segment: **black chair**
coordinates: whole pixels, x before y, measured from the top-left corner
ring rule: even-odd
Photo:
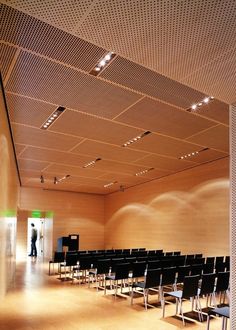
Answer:
[[[219,262],[215,264],[215,271],[216,273],[223,272],[225,271],[226,265],[224,262]]]
[[[199,297],[198,296],[198,289],[200,277],[199,275],[196,275],[192,276],[187,276],[184,278],[183,289],[184,290],[179,290],[170,292],[166,292],[164,293],[164,297],[166,296],[170,296],[176,298],[176,315],[178,312],[178,303],[180,307],[180,313],[182,317],[183,325],[185,325],[184,314],[183,316],[182,300],[185,299],[193,299],[193,303],[192,306],[194,304],[194,300],[196,300],[196,306],[198,313],[199,317],[199,321],[202,321],[202,314]],[[165,300],[164,298],[163,305],[163,318],[165,314]]]
[[[195,254],[195,259],[200,258],[204,257],[203,256],[203,254]]]
[[[60,270],[61,268],[60,275],[60,279],[64,281],[67,280],[72,280],[73,282],[74,276],[74,268],[78,267],[77,266],[78,258],[77,253],[69,254],[71,253],[66,253],[65,261],[64,262],[60,264]],[[66,277],[66,273],[68,268],[69,268],[69,277]],[[62,279],[62,268],[64,268],[64,276]]]
[[[203,274],[209,274],[214,272],[214,263],[207,263],[203,265]]]
[[[180,256],[181,255],[181,251],[174,251],[173,254],[175,256]]]
[[[94,270],[89,271],[89,287],[91,282],[90,280],[94,281],[93,280],[95,277],[97,291],[100,286],[101,288],[101,281],[103,286],[104,285],[105,277],[106,276],[108,275],[110,271],[111,261],[110,259],[99,259],[97,262],[97,268]]]
[[[150,269],[156,269],[161,268],[161,262],[158,260],[154,260],[152,261],[148,261],[147,264],[147,268]]]
[[[149,250],[148,252],[148,256],[150,256],[153,255],[151,256],[156,255],[156,250]]]
[[[144,261],[140,262],[136,262],[132,264],[132,274],[130,274],[130,276],[132,279],[132,285],[133,283],[133,282],[138,280],[140,278],[144,277],[146,269],[146,262]]]
[[[130,249],[123,249],[122,252],[124,254],[130,254]]]
[[[195,264],[191,266],[190,276],[191,275],[201,275],[203,270],[203,264]]]
[[[169,267],[171,268],[166,268],[162,269],[161,274],[161,281],[159,289],[159,294],[162,306],[163,306],[164,296],[164,287],[172,286],[172,290],[176,290],[176,276],[177,268],[175,267]]]
[[[49,275],[51,275],[51,265],[53,265],[53,275],[54,273],[54,264],[58,264],[58,273],[60,273],[60,264],[64,262],[65,260],[65,252],[59,252],[55,251],[54,253],[54,257],[53,259],[49,261]]]
[[[125,258],[112,258],[111,261],[111,273],[114,273],[116,270],[116,265],[119,264],[127,262],[125,260]]]
[[[185,265],[189,265],[193,263],[190,262],[192,262],[192,258],[193,260],[195,256],[194,254],[188,254],[190,255],[186,255]]]
[[[207,330],[211,329],[210,328],[210,316],[215,315],[213,316],[218,316],[222,317],[222,330],[227,330],[227,321],[230,317],[230,307],[226,306],[227,307],[223,307],[215,308],[213,309],[208,312],[207,323]]]
[[[218,263],[223,263],[224,261],[224,256],[216,256],[215,261],[216,266]]]
[[[121,292],[122,294],[122,290],[123,284],[125,287],[125,280],[127,280],[128,282],[129,276],[130,264],[128,263],[122,263],[120,264],[116,264],[116,268],[115,273],[114,275],[109,275],[105,277],[105,287],[104,294],[106,294],[106,281],[109,280],[110,280],[110,287],[115,286],[115,297],[117,296],[118,284],[120,283],[118,283],[120,280]]]
[[[76,271],[76,276],[73,277],[80,279],[80,271],[82,274],[82,281],[80,282],[86,282],[87,277],[89,279],[87,275],[88,275],[87,272],[93,268],[94,257],[92,255],[88,256],[90,255],[86,256],[79,256],[78,261],[79,259],[79,266],[73,268],[74,274]]]
[[[166,251],[165,256],[172,256],[173,254],[173,252],[167,252]]]
[[[160,287],[161,273],[161,269],[149,269],[148,271],[147,269],[146,275],[144,281],[140,282],[133,283],[132,287],[131,298],[131,304],[133,304],[133,296],[134,292],[142,293],[144,297],[145,308],[147,311],[148,299],[148,295],[149,289],[155,289]]]
[[[207,257],[205,263],[208,264],[215,264],[215,257]]]
[[[210,273],[208,274],[203,274],[201,278],[201,285],[199,289],[198,288],[198,293],[199,297],[202,296],[206,296],[207,300],[206,301],[206,307],[208,307],[209,298],[210,296],[210,306],[211,304],[212,298],[214,297],[215,291],[214,293],[216,278],[216,274],[214,273]]]
[[[221,305],[222,299],[222,295],[223,297],[223,304],[225,301],[225,297],[229,287],[229,282],[230,272],[228,271],[226,272],[219,272],[217,275],[217,281],[215,289],[215,293],[218,294],[219,294],[219,302]],[[215,306],[216,304],[216,300],[214,304]]]
[[[187,265],[183,266],[177,267],[177,271],[176,284],[180,284],[184,282],[184,278],[187,276],[189,276],[191,268],[190,265]]]

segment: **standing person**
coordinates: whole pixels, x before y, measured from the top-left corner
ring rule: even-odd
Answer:
[[[36,246],[37,236],[37,232],[36,228],[35,228],[33,223],[31,223],[32,228],[31,231],[31,254],[30,252],[29,256],[33,256],[37,257],[37,250]]]

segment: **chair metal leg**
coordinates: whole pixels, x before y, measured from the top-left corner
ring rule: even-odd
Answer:
[[[207,315],[207,329],[205,330],[209,330],[210,328],[210,315]]]
[[[145,310],[147,310],[147,289],[144,289],[144,293],[143,291],[144,295],[144,300],[145,306]]]
[[[182,318],[183,324],[185,327],[185,322],[183,313],[182,304],[182,299],[179,299],[180,307],[180,311]]]
[[[163,312],[162,316],[164,319],[165,315],[165,297],[163,293],[163,307],[162,305]]]
[[[131,295],[131,305],[133,305],[133,297],[134,291],[132,286]]]

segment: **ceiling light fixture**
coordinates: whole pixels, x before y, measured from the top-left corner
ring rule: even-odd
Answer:
[[[191,107],[186,110],[190,112],[198,109],[204,105],[208,104],[208,103],[214,99],[214,97],[212,96],[207,96],[209,97],[205,97],[204,99],[197,103],[192,105]]]
[[[49,126],[52,125],[53,122],[62,114],[65,109],[65,107],[59,106],[48,118],[41,127],[41,129],[45,130],[48,129]]]
[[[155,169],[153,168],[148,168],[150,169],[146,169],[135,174],[135,176],[139,176],[145,174],[150,171]]]
[[[108,52],[107,54],[103,56],[104,57],[100,59],[100,60],[90,72],[90,74],[95,75],[93,76],[97,76],[108,64],[116,55],[114,52]]]
[[[122,145],[122,147],[126,147],[133,143],[137,142],[138,140],[151,133],[150,131],[146,131],[140,135],[135,137],[135,138],[129,140]]]
[[[180,156],[178,159],[182,160],[190,157],[196,156],[200,153],[204,151],[209,150],[209,148],[203,148],[203,149],[189,153],[185,155]]]
[[[101,160],[101,158],[95,158],[97,159],[93,160],[90,162],[84,165],[83,168],[86,168],[95,164],[96,162]]]
[[[113,185],[119,183],[116,181],[112,182],[109,183],[104,185],[104,188],[108,188]]]
[[[56,184],[60,183],[60,182],[65,180],[66,179],[70,177],[69,173],[68,175],[63,176],[63,177],[58,179],[57,177],[54,177],[54,184]]]
[[[40,177],[40,182],[43,183],[44,183],[44,178],[42,174]]]

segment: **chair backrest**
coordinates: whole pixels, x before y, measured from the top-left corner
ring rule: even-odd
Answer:
[[[185,276],[189,276],[190,270],[191,269],[189,265],[184,265],[186,266],[181,266],[177,268],[177,283],[183,283]]]
[[[214,263],[207,263],[203,265],[203,274],[209,274],[214,272]]]
[[[183,291],[182,298],[190,299],[188,298],[193,297],[197,296],[198,292],[198,284],[200,279],[200,275],[194,275],[192,276],[187,276],[184,278],[183,287]]]
[[[159,286],[160,285],[161,273],[161,269],[148,269],[146,274],[145,281],[145,288],[154,288]]]
[[[53,262],[56,263],[64,262],[65,258],[65,252],[59,252],[55,251],[54,256]]]
[[[156,250],[149,250],[148,253],[149,257],[151,255],[156,255]]]
[[[219,272],[217,275],[217,280],[215,292],[222,292],[227,290],[229,286],[229,280],[230,272],[228,271],[226,272]]]
[[[161,268],[161,262],[158,260],[150,260],[149,262],[148,260],[147,267],[149,269],[156,269]]]
[[[204,264],[205,262],[205,258],[199,257],[194,259],[193,260],[192,265],[195,264]]]
[[[218,273],[219,272],[224,272],[226,267],[226,264],[223,262],[220,262],[216,263],[215,267],[215,271]]]
[[[115,280],[128,279],[129,275],[130,265],[130,263],[123,263],[119,264],[116,264],[115,276]]]
[[[203,270],[203,264],[194,264],[196,265],[192,265],[191,268],[191,275],[201,275]]]
[[[216,274],[214,273],[209,273],[207,274],[203,274],[201,278],[202,280],[201,282],[200,295],[206,295],[214,292],[216,278]]]
[[[79,260],[79,268],[82,270],[86,270],[91,269],[91,266],[93,263],[94,258],[90,256],[91,257],[80,257]]]
[[[178,256],[182,255],[181,254],[181,251],[175,251],[174,250],[173,255]]]
[[[201,253],[199,254],[195,254],[195,258],[202,258],[203,256],[203,254]]]
[[[112,258],[111,263],[111,271],[114,272],[116,271],[116,268],[117,264],[125,263],[125,259],[123,258]]]
[[[206,264],[212,264],[213,263],[214,265],[215,261],[215,257],[207,257],[206,260]]]
[[[110,269],[111,263],[111,259],[99,259],[97,262],[97,274],[108,274]]]
[[[218,263],[223,263],[224,261],[224,256],[216,256],[215,262],[216,266]]]
[[[144,275],[146,268],[146,262],[144,261],[140,261],[142,262],[136,262],[132,264],[132,277],[135,278],[144,276]]]
[[[167,285],[171,285],[175,283],[177,268],[175,267],[169,267],[171,268],[166,268],[162,269],[161,281],[161,285],[163,286]]]
[[[173,252],[167,252],[166,251],[165,256],[172,256],[173,254]]]
[[[66,256],[66,260],[65,258],[66,264],[66,266],[76,266],[77,264],[78,258],[77,253],[72,254],[68,254],[67,252]]]

